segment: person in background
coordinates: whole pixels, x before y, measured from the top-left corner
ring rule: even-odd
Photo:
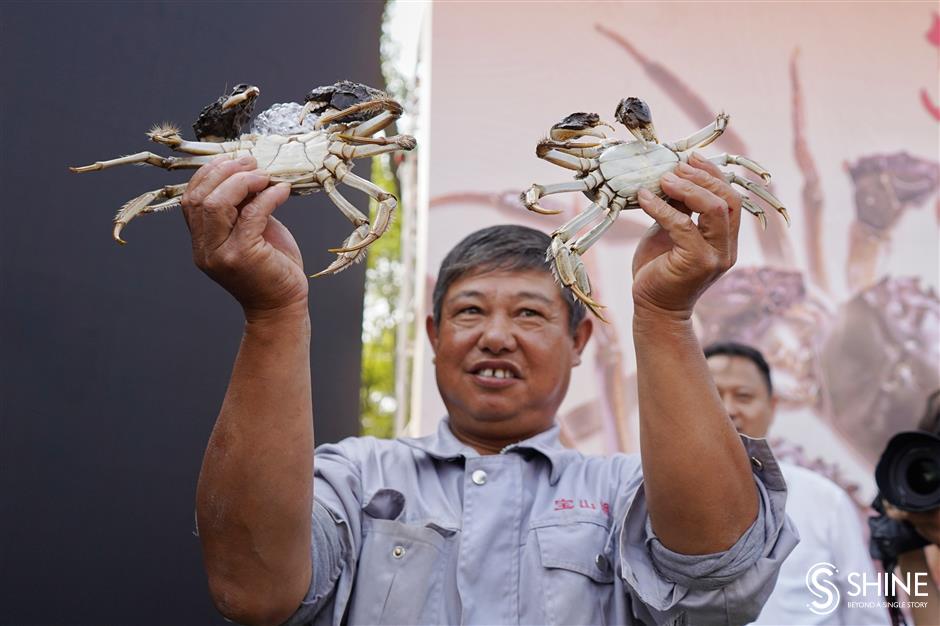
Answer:
[[[926,573],[928,580],[926,597],[910,598],[916,602],[911,611],[915,626],[935,626],[940,624],[940,588],[937,573],[940,566],[940,508],[919,512],[904,511],[893,506],[886,501],[882,501],[886,514],[893,519],[910,523],[920,535],[930,542],[928,546],[900,554],[898,560],[898,571],[902,578],[909,574]],[[917,429],[940,436],[940,389],[928,398],[925,414],[918,424]]]
[[[800,542],[782,565],[776,586],[755,624],[779,626],[784,624],[869,625],[891,623],[884,608],[849,608],[847,593],[850,589],[847,577],[852,572],[865,573],[871,581],[875,575],[854,503],[838,485],[813,471],[785,462],[778,462],[789,489],[786,510],[800,536]],[[728,342],[709,345],[704,352],[718,392],[735,427],[740,433],[753,438],[765,438],[774,420],[777,399],[774,395],[770,369],[762,354],[753,347],[738,343]],[[840,591],[839,607],[827,615],[818,615],[807,605],[815,599],[807,588],[806,577],[811,568],[818,563],[830,563],[839,571],[832,581]]]

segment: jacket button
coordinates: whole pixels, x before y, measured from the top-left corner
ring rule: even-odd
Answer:
[[[750,461],[754,467],[757,471],[761,471],[763,468],[763,464],[759,459],[755,457],[751,457]]]
[[[485,484],[487,479],[487,475],[485,471],[481,470],[477,470],[472,473],[471,477],[471,481],[477,485],[481,485]]]
[[[602,554],[598,554],[595,558],[595,564],[598,569],[602,572],[607,572],[609,568],[609,562],[607,558]]]
[[[405,553],[405,549],[401,546],[397,546],[393,549],[392,554],[395,558],[399,558],[399,559],[403,557]]]

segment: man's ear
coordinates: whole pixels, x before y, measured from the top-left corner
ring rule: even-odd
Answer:
[[[581,355],[593,332],[593,320],[586,315],[577,326],[573,338],[575,353],[575,358],[572,366],[578,366],[581,362]]]
[[[434,354],[436,355],[438,344],[438,330],[436,326],[432,315],[428,315],[426,318],[426,332]]]

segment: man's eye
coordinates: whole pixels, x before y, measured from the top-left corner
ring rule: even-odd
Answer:
[[[527,308],[520,311],[520,316],[525,317],[540,317],[543,315],[539,311],[532,309]]]
[[[479,314],[482,310],[476,306],[467,306],[458,310],[458,314]]]
[[[744,394],[739,394],[735,397],[739,400],[744,402],[748,402],[752,400],[753,396],[752,395]]]

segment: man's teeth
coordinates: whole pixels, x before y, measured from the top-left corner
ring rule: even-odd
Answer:
[[[488,368],[482,370],[478,372],[478,375],[485,377],[489,377],[501,379],[504,378],[512,378],[514,377],[513,373],[507,370],[497,369],[492,369]]]

